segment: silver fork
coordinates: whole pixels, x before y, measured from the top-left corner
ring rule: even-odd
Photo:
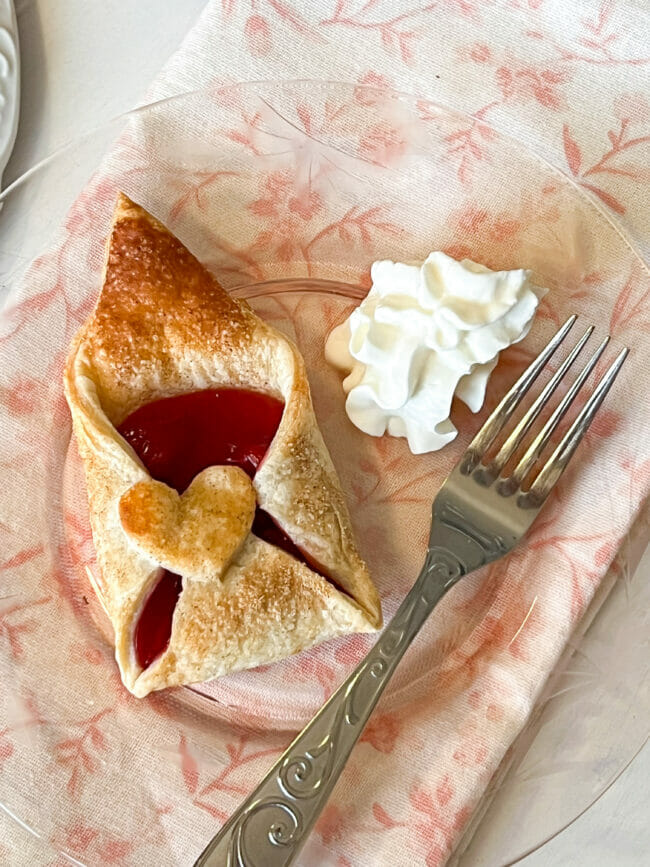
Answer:
[[[194,865],[199,867],[287,867],[297,855],[313,827],[385,687],[404,654],[439,600],[465,575],[506,555],[525,535],[570,460],[620,370],[629,350],[623,349],[600,380],[587,401],[530,486],[524,485],[551,437],[603,353],[609,337],[598,346],[565,395],[509,473],[504,472],[520,451],[519,447],[594,330],[593,325],[583,335],[492,458],[485,462],[486,453],[501,433],[529,389],[576,321],[576,315],[570,317],[493,411],[435,497],[428,550],[422,572],[374,647],[287,749],[258,786],[209,843]]]

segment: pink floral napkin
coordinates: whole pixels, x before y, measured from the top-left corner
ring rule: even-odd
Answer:
[[[287,730],[311,711],[363,652],[365,638],[336,642],[272,672],[253,673],[214,689],[213,697],[251,713],[210,715],[184,691],[138,701],[125,692],[101,636],[78,629],[92,603],[73,581],[71,559],[93,568],[76,461],[68,459],[63,492],[58,482],[67,453],[69,420],[59,384],[67,343],[60,337],[88,312],[101,263],[101,237],[114,191],[110,159],[69,214],[57,248],[36,260],[0,325],[0,435],[3,482],[0,493],[0,799],[6,813],[0,836],[0,861],[13,864],[188,864],[290,739]],[[435,616],[403,673],[403,686],[378,709],[299,863],[307,867],[445,863],[461,836],[571,634],[587,608],[648,493],[650,417],[643,382],[649,364],[650,278],[629,250],[616,271],[616,233],[608,228],[565,242],[591,245],[586,260],[604,264],[553,293],[541,316],[547,334],[571,304],[579,305],[634,348],[625,379],[589,436],[602,468],[581,464],[523,548],[508,563],[464,584]],[[521,140],[593,198],[591,207],[615,217],[646,253],[650,247],[648,152],[650,147],[648,11],[626,0],[567,4],[555,0],[425,3],[277,0],[210,2],[201,18],[147,95],[152,98],[233,81],[301,78],[337,79],[413,92],[474,114],[475,122],[449,132],[445,145],[465,202],[448,222],[447,248],[470,253],[477,235],[509,256],[524,233],[543,270],[544,243],[566,216],[553,200],[560,182],[521,202],[518,213],[495,213],[472,197],[473,185],[489,159],[490,125]],[[321,423],[379,574],[390,556],[395,586],[379,586],[389,615],[416,572],[412,541],[426,534],[426,506],[443,475],[443,466],[431,461],[413,503],[399,478],[415,479],[420,470],[395,441],[357,442],[369,459],[349,462],[339,446],[341,417],[335,375],[323,366],[317,339],[303,342]],[[295,195],[281,171],[270,175],[245,205],[260,221],[251,243],[272,244],[279,259],[293,259],[287,233],[318,219],[319,199]],[[353,214],[354,231],[378,235],[377,254],[400,254],[399,224],[361,209]],[[360,152],[380,163],[400,156],[401,142],[394,129],[378,127],[359,142]],[[260,301],[260,312],[299,338],[301,322],[311,329],[319,313]],[[124,139],[115,151],[121,172],[138,167],[143,190],[156,182]],[[198,242],[196,227],[183,223],[183,191],[172,201],[160,202],[160,216],[177,221],[183,236]],[[412,534],[385,532],[383,504],[403,503]],[[285,681],[297,695],[291,714],[269,694]],[[216,270],[245,249],[236,227]],[[377,462],[398,466],[384,490],[371,472]],[[324,335],[345,307],[327,308],[319,321]],[[306,130],[322,106],[297,112]],[[254,712],[261,701],[271,725]],[[513,371],[501,370],[499,384],[506,384]],[[67,525],[51,519],[65,508]],[[477,624],[471,620],[477,610],[488,612]],[[422,117],[434,109],[422,99]]]

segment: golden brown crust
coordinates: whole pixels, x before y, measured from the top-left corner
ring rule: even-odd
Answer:
[[[131,540],[145,554],[172,572],[198,580],[211,580],[225,572],[250,531],[254,517],[256,505],[255,491],[247,474],[236,466],[212,466],[199,473],[182,495],[163,483],[149,479],[140,481],[126,491],[119,500],[119,515],[122,527]]]
[[[324,580],[285,552],[249,535],[240,553],[226,575],[222,592],[218,591],[214,582],[185,582],[173,622],[174,648],[139,676],[135,691],[137,695],[145,695],[163,679],[166,686],[200,681],[243,669],[274,662],[329,638],[349,632],[368,631],[351,605],[341,605]]]
[[[65,387],[87,479],[92,529],[101,573],[100,594],[116,631],[116,654],[126,686],[138,695],[169,685],[197,680],[280,658],[333,635],[376,628],[381,622],[379,599],[356,548],[342,491],[314,417],[304,363],[294,344],[255,315],[247,305],[229,296],[180,242],[144,210],[120,194],[108,246],[105,280],[97,306],[73,343],[65,372]],[[210,468],[199,475],[182,497],[151,479],[138,458],[114,428],[135,408],[153,399],[186,391],[218,386],[247,387],[281,396],[286,403],[280,426],[252,484],[240,469]],[[132,631],[140,608],[161,565],[185,576],[167,653],[141,673],[133,657]],[[249,534],[255,499],[305,552],[345,593],[306,566]]]
[[[185,353],[200,355],[207,352],[220,356],[234,355],[251,341],[257,320],[250,310],[227,294],[210,274],[165,227],[121,193],[116,208],[108,249],[105,281],[93,316],[88,325],[85,341],[91,347],[101,401],[108,417],[116,425],[137,405],[143,403],[143,387],[155,395],[159,384],[168,383],[173,390],[196,389],[189,370],[183,370],[177,360]]]

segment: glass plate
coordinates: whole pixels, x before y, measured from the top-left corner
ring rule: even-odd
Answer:
[[[460,438],[439,454],[412,457],[402,440],[365,438],[346,421],[339,378],[322,360],[325,334],[364,296],[370,263],[376,258],[418,259],[434,248],[504,268],[527,265],[552,292],[528,340],[507,352],[491,381],[487,410],[565,314],[575,309],[599,320],[611,312],[591,309],[590,288],[599,282],[629,279],[632,293],[647,279],[647,268],[617,226],[569,179],[486,124],[428,100],[364,87],[318,82],[249,84],[182,95],[130,113],[47,159],[2,193],[0,271],[7,301],[0,337],[25,338],[25,353],[42,344],[46,366],[32,375],[53,382],[43,394],[29,377],[9,396],[18,409],[43,396],[53,422],[39,508],[17,513],[41,533],[38,546],[49,564],[38,587],[18,587],[3,573],[3,598],[18,594],[24,610],[46,598],[66,612],[65,655],[58,676],[45,680],[29,661],[42,636],[27,623],[1,670],[17,707],[30,698],[55,729],[59,745],[79,736],[69,708],[81,702],[91,720],[105,689],[119,704],[117,735],[128,739],[142,710],[119,686],[86,572],[94,567],[80,472],[59,387],[61,359],[99,284],[105,235],[117,185],[165,221],[226,286],[298,342],[307,362],[317,416],[348,496],[362,552],[369,563],[388,619],[416,576],[425,546],[432,495],[483,418],[454,407]],[[632,572],[648,533],[643,521],[622,548],[624,555],[608,576],[538,703],[529,725],[505,758],[455,855],[464,864],[503,865],[536,848],[583,812],[625,768],[647,736],[648,689],[646,644],[648,588]],[[147,699],[166,726],[183,725],[199,770],[227,764],[219,733],[234,725],[266,734],[299,729],[363,654],[372,638],[358,636],[330,642],[278,664]],[[434,615],[403,663],[381,708],[388,718],[407,714],[444,679],[451,684],[459,674],[458,660],[495,611],[507,626],[506,643],[522,635],[534,600],[523,593],[511,610],[497,573],[468,578]],[[59,831],[52,798],[35,802],[0,776],[3,808],[54,848],[85,864],[102,863],[100,844]],[[52,270],[52,289],[15,311],[11,299],[30,262],[56,240],[62,245],[56,259],[43,255],[35,267]],[[53,749],[38,727],[20,729],[26,779]],[[97,827],[118,829],[124,825],[123,804],[102,804]],[[306,865],[331,863],[312,840],[300,862]],[[88,762],[109,762],[97,730]],[[616,594],[583,639],[582,633],[613,585]],[[155,753],[176,768],[180,752],[164,743]],[[38,328],[38,316],[55,308],[58,328]],[[183,860],[171,841],[162,845],[165,864]],[[101,173],[90,174],[112,142]],[[196,805],[219,819],[207,801]],[[0,615],[15,602],[0,601]],[[94,773],[81,767],[79,780]],[[62,273],[74,289],[57,281]]]

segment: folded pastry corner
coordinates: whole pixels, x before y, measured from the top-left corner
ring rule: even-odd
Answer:
[[[160,222],[120,193],[109,238],[103,286],[94,310],[75,338],[65,367],[64,384],[86,477],[91,525],[99,569],[95,589],[114,627],[116,657],[125,686],[138,697],[172,685],[197,682],[280,659],[340,634],[371,631],[382,625],[379,597],[355,545],[350,519],[340,484],[314,415],[304,361],[292,342],[221,288],[217,281]]]

